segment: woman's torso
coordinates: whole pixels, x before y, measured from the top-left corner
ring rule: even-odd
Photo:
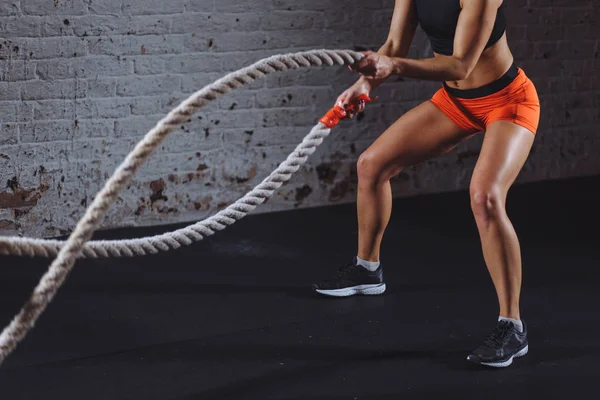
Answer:
[[[460,81],[450,81],[446,82],[448,86],[461,89],[468,89],[482,86],[499,78],[509,69],[513,62],[513,57],[508,46],[505,33],[506,24],[504,14],[504,2],[498,10],[496,20],[485,49],[480,57],[477,64],[467,79]],[[435,56],[444,55],[451,55],[453,50],[454,35],[461,10],[461,0],[414,0],[417,17],[422,28],[430,39]]]

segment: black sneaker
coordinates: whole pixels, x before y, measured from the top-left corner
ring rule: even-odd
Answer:
[[[527,354],[528,350],[527,329],[523,320],[523,332],[519,332],[511,321],[502,320],[498,322],[496,327],[480,347],[467,356],[467,360],[482,365],[493,367],[506,367],[512,364],[513,358],[521,357]]]
[[[383,283],[382,274],[383,271],[381,263],[378,269],[372,272],[361,266],[356,264],[356,256],[352,262],[340,268],[335,276],[327,280],[312,285],[313,290],[323,295],[337,297],[344,297],[356,295],[377,295],[382,294],[385,290],[387,286]]]

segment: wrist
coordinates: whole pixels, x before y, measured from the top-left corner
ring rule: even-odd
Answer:
[[[357,82],[367,93],[368,94],[377,88],[381,83],[380,81],[373,78],[368,77],[364,76],[361,76]]]
[[[392,65],[392,72],[395,76],[396,75],[402,76],[405,70],[405,59],[400,57],[395,57],[391,60],[393,60]]]

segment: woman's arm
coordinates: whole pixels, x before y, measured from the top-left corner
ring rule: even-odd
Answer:
[[[498,8],[501,4],[501,0],[462,0],[462,8],[457,25],[454,42],[454,50],[451,56],[440,55],[434,58],[418,60],[407,59],[402,56],[389,56],[379,53],[367,52],[365,57],[357,63],[354,69],[366,76],[376,80],[382,80],[393,74],[414,78],[439,81],[460,80],[467,78],[476,65],[490,37],[495,21]]]
[[[389,31],[388,36],[386,41],[379,50],[377,54],[381,54],[392,57],[405,57],[408,53],[418,22],[414,6],[412,0],[396,0]]]
[[[412,0],[396,0],[390,26],[388,36],[386,41],[375,54],[378,54],[390,57],[406,57],[414,36],[418,22],[414,6]],[[378,79],[371,77],[363,76],[359,78],[369,85],[372,91],[378,87],[385,79]]]

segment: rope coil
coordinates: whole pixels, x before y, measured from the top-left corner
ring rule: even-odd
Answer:
[[[160,235],[137,239],[88,242],[102,221],[111,204],[116,200],[120,192],[127,186],[141,166],[174,129],[186,123],[190,116],[209,103],[223,95],[274,72],[313,66],[351,65],[362,58],[362,53],[346,50],[313,50],[303,52],[271,56],[225,76],[195,93],[173,110],[141,139],[105,184],[77,224],[67,241],[47,240],[16,237],[0,237],[0,255],[56,257],[21,310],[0,335],[0,365],[32,328],[39,317],[54,297],[78,258],[129,257],[167,251],[191,244],[224,229],[246,215],[267,199],[292,176],[330,133],[330,128],[319,122],[287,158],[273,172],[251,191],[226,208],[209,218],[182,229]]]

